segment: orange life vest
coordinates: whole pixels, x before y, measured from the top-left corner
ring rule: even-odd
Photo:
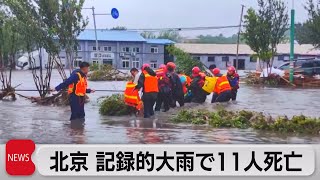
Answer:
[[[126,84],[126,88],[124,94],[125,99],[125,103],[129,106],[135,107],[138,110],[142,109],[141,108],[142,103],[139,95],[139,92],[136,88],[135,90],[136,84],[132,83],[134,82],[131,82],[131,81]]]
[[[158,85],[158,80],[156,76],[151,76],[147,71],[143,71],[144,77],[145,75],[144,88],[144,93],[157,92],[159,92]]]
[[[79,78],[78,82],[76,83],[70,84],[68,88],[68,94],[76,93],[75,94],[75,95],[80,96],[84,96],[86,95],[87,87],[87,79],[86,77],[82,77],[80,73],[78,72],[77,74]]]
[[[228,91],[232,89],[229,83],[227,76],[223,75],[224,76],[219,77],[217,80],[214,92],[218,94],[222,93],[226,91]]]
[[[156,70],[156,74],[158,79],[161,80],[162,80],[163,77],[166,76],[166,71],[164,69],[160,68],[161,69]]]

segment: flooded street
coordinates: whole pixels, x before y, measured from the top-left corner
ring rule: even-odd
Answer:
[[[168,114],[159,113],[154,118],[145,120],[139,117],[103,117],[99,115],[99,110],[98,101],[99,97],[110,95],[110,93],[102,92],[98,92],[90,96],[90,101],[86,106],[86,124],[82,127],[73,127],[69,121],[70,112],[69,107],[41,106],[36,105],[25,99],[18,97],[18,100],[14,102],[6,101],[0,101],[0,143],[4,143],[10,139],[23,138],[33,139],[36,143],[49,144],[69,143],[90,144],[107,144],[111,143],[124,144],[131,144],[144,143],[148,144],[161,143],[231,143],[310,143],[316,144],[320,143],[320,136],[316,137],[302,136],[288,136],[277,134],[256,131],[249,129],[245,130],[233,129],[214,129],[204,126],[198,127],[172,124],[167,122]],[[225,104],[226,107],[232,109],[243,109],[259,111],[275,116],[278,115],[286,115],[290,116],[302,114],[316,117],[320,117],[320,90],[316,89],[265,88],[249,87],[242,84],[237,102]],[[13,75],[13,85],[23,84],[17,89],[36,89],[30,71],[16,71]],[[89,86],[98,90],[104,89],[117,90],[123,90],[126,82],[89,82]],[[57,72],[54,72],[52,80],[52,86],[58,85],[61,79]],[[196,108],[214,108],[214,105],[210,104],[211,97],[208,97],[206,104]],[[27,96],[36,96],[38,92],[18,92]],[[191,104],[186,108],[196,105]],[[172,110],[168,113],[175,113]]]

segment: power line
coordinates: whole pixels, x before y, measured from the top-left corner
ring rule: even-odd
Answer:
[[[184,27],[166,28],[141,28],[131,29],[127,29],[127,31],[140,31],[153,32],[166,31],[170,30],[175,31],[190,31],[207,30],[225,29],[232,28],[238,28],[241,26],[237,25],[229,25],[227,26],[216,26],[198,27]]]

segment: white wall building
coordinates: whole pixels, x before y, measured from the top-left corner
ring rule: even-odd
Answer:
[[[180,44],[176,44],[175,46],[183,50],[191,55],[196,59],[201,61],[205,65],[209,67],[211,64],[215,64],[218,68],[223,69],[231,65],[236,66],[236,60],[237,44],[192,44],[182,43]],[[252,56],[254,53],[248,45],[242,44],[239,47],[239,70],[255,70],[257,62]],[[314,46],[307,44],[301,45],[295,44],[295,59],[299,59],[320,58],[320,50],[315,50]],[[278,49],[277,56],[275,56],[273,66],[277,67],[289,60],[290,56],[290,44],[279,44]]]

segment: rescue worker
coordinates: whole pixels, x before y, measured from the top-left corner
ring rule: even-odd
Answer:
[[[130,110],[132,110],[136,113],[134,114],[138,114],[142,107],[142,103],[139,95],[139,91],[136,89],[135,88],[138,82],[139,76],[139,70],[135,68],[132,68],[130,71],[131,74],[133,79],[131,81],[127,82],[126,87],[124,94],[124,100],[127,106],[131,107]]]
[[[134,84],[138,84],[139,76],[140,78],[140,73],[138,69],[136,68],[132,68],[130,71],[131,74],[133,79],[132,81]]]
[[[60,91],[67,88],[68,86],[68,93],[70,97],[71,115],[71,116],[70,120],[73,121],[77,120],[84,121],[85,119],[85,110],[84,112],[85,97],[87,93],[93,93],[96,91],[95,90],[87,88],[87,75],[89,71],[89,63],[83,61],[80,65],[80,69],[74,71],[69,78],[55,88],[55,91]]]
[[[232,89],[231,92],[231,97],[232,101],[235,101],[237,98],[237,94],[239,87],[239,83],[240,79],[238,73],[237,73],[235,68],[234,66],[230,66],[229,68],[228,66],[227,76],[229,83]]]
[[[173,62],[168,62],[167,65],[168,77],[170,78],[172,90],[171,105],[172,108],[175,108],[176,106],[176,102],[178,102],[181,108],[182,107],[184,106],[184,97],[183,86],[180,79],[179,75],[175,72],[176,66]]]
[[[192,75],[193,79],[190,85],[189,90],[190,91],[192,95],[191,102],[200,103],[204,103],[206,99],[206,94],[202,88],[204,84],[204,82],[203,78],[201,74],[201,71],[199,67],[194,67],[192,70]]]
[[[216,85],[214,89],[214,92],[211,103],[220,102],[226,102],[230,101],[231,97],[231,87],[229,83],[228,79],[226,75],[222,75],[219,68],[216,68],[212,70],[213,75],[218,78],[217,79]]]
[[[154,115],[154,110],[153,110],[157,97],[159,91],[158,86],[158,80],[156,76],[156,73],[151,69],[149,64],[144,64],[142,67],[142,72],[139,78],[138,84],[136,85],[135,89],[142,89],[143,94],[142,99],[144,107],[144,118],[149,118]]]
[[[167,75],[167,69],[166,65],[162,64],[156,72],[158,80],[159,93],[157,99],[156,104],[155,111],[160,111],[163,103],[164,109],[163,113],[169,111],[170,107],[170,96],[171,92],[170,81],[169,77]]]

